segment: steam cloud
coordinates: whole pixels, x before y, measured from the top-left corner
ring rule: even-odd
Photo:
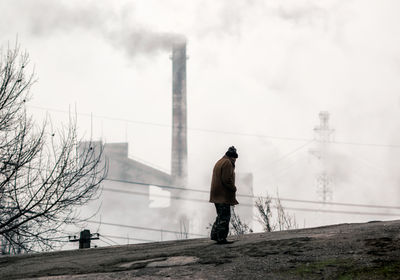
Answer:
[[[169,50],[173,44],[180,43],[184,43],[186,40],[185,36],[174,33],[152,31],[134,22],[130,15],[133,7],[128,6],[122,13],[104,9],[93,4],[77,7],[73,7],[69,6],[65,3],[45,0],[37,1],[19,1],[20,9],[29,11],[25,16],[28,20],[28,28],[32,35],[39,36],[48,36],[53,33],[63,33],[72,32],[77,29],[83,29],[87,31],[89,35],[95,33],[99,34],[112,45],[117,48],[123,49],[128,55],[133,56],[140,54],[148,54],[164,50]],[[43,16],[45,10],[46,16]]]

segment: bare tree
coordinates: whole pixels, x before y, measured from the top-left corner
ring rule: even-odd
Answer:
[[[70,117],[69,123],[55,131],[48,126],[48,121],[39,126],[26,113],[25,105],[29,97],[29,90],[34,82],[33,74],[27,76],[25,72],[30,59],[26,53],[21,53],[18,44],[15,48],[0,52],[0,234],[3,247],[2,252],[21,252],[47,250],[62,240],[63,229],[65,225],[77,223],[77,207],[86,203],[95,196],[101,182],[105,176],[106,168],[101,165],[102,153],[102,147],[86,141],[83,146],[77,136],[76,118]]]
[[[240,219],[239,215],[235,212],[234,207],[231,207],[231,220],[230,218],[231,229],[230,231],[231,235],[241,235],[253,232],[253,230],[244,222]]]
[[[275,207],[277,211],[277,227],[281,230],[285,230],[294,229],[298,228],[295,217],[295,215],[292,215],[286,212],[284,207],[283,206],[279,197],[277,194],[277,198],[275,200]]]
[[[188,218],[184,215],[182,215],[179,219],[180,226],[180,230],[178,234],[176,234],[176,238],[179,239],[188,239],[189,233],[189,227],[188,229],[189,222]]]
[[[272,202],[273,198],[268,195],[265,197],[258,197],[256,201],[255,200],[255,205],[259,215],[258,220],[263,227],[264,227],[264,231],[269,232],[277,230],[283,230],[294,229],[298,227],[296,221],[295,216],[288,213],[286,211],[282,204],[278,193],[277,196],[274,200],[275,200],[275,204],[273,206]],[[275,211],[271,210],[275,208]]]
[[[271,204],[272,200],[270,196],[266,196],[268,197],[258,197],[255,202],[255,205],[259,215],[258,220],[263,227],[265,232],[269,232],[274,231],[275,227],[272,223],[272,217]]]

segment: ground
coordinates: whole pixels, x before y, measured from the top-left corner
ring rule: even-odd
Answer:
[[[49,279],[220,279],[400,279],[400,220],[381,222],[372,222],[361,224],[342,224],[316,228],[266,233],[256,233],[230,238],[234,243],[226,245],[218,245],[207,239],[195,239],[98,248],[0,257],[0,279],[28,279],[32,278]]]

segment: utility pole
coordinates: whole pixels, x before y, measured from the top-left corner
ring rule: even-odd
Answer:
[[[333,179],[326,167],[327,160],[328,154],[328,147],[329,143],[333,140],[334,129],[331,129],[329,125],[329,112],[325,111],[321,111],[319,114],[320,124],[314,128],[315,138],[318,144],[318,146],[315,150],[311,150],[310,153],[314,155],[320,161],[321,165],[321,169],[316,176],[317,186],[317,192],[321,197],[323,202],[325,202],[332,199],[332,190],[331,186]]]
[[[91,234],[90,232],[91,231],[86,229],[80,232],[80,238],[77,238],[77,236],[69,236],[69,241],[72,242],[79,242],[79,249],[90,248],[91,246],[91,240],[98,240],[100,236],[100,234],[98,233]]]

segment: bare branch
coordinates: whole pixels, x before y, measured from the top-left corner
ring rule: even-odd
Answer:
[[[2,249],[2,253],[18,253],[30,251],[37,251],[53,249],[62,240],[62,231],[66,224],[74,224],[82,221],[76,218],[75,212],[77,207],[83,205],[96,196],[97,192],[106,173],[106,167],[103,163],[101,143],[83,142],[77,136],[76,117],[70,116],[70,122],[55,132],[52,127],[49,133],[48,121],[41,126],[36,125],[32,119],[26,114],[25,106],[30,88],[34,82],[34,74],[25,75],[25,70],[29,61],[27,53],[20,54],[19,45],[0,54],[0,230]]]
[[[258,212],[258,220],[263,227],[265,232],[269,232],[277,230],[286,230],[298,228],[296,221],[295,216],[288,213],[286,211],[282,204],[278,193],[275,201],[275,205],[272,205],[272,198],[268,195],[265,197],[258,197],[255,203],[256,208]],[[271,210],[275,208],[275,211]]]
[[[253,232],[253,231],[246,223],[241,220],[239,216],[235,211],[233,205],[231,208],[231,220],[230,218],[231,229],[230,231],[232,235],[242,235],[244,234]]]

